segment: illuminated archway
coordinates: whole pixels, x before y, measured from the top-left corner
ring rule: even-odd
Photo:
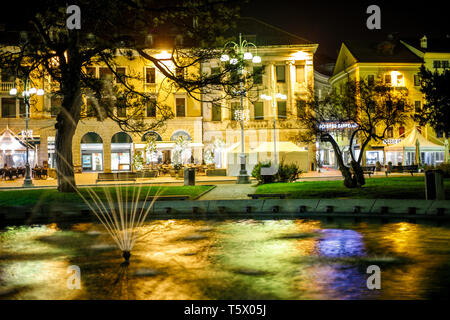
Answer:
[[[103,141],[99,134],[92,132],[87,132],[81,139],[81,149],[82,171],[103,171]]]

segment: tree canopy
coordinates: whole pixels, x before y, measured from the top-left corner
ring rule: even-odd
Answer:
[[[407,112],[410,108],[407,99],[407,90],[399,90],[381,83],[371,84],[364,80],[356,80],[348,78],[343,85],[333,88],[331,92],[321,99],[311,94],[303,110],[299,110],[299,122],[304,129],[298,135],[299,140],[312,143],[316,141],[327,142],[331,144],[335,153],[339,169],[344,177],[344,184],[348,187],[362,186],[365,182],[361,167],[361,163],[364,151],[370,141],[379,141],[385,138],[389,129],[398,124],[402,124],[408,119]],[[343,161],[343,151],[336,141],[337,132],[348,134],[348,143],[351,159],[351,165],[349,168]],[[353,145],[358,139],[361,150],[357,158],[353,151]]]
[[[90,112],[101,120],[107,117],[113,120],[125,131],[147,131],[159,126],[174,115],[162,98],[155,104],[161,116],[151,121],[142,121],[142,106],[154,102],[149,95],[137,90],[132,81],[142,79],[145,75],[133,72],[126,74],[120,72],[115,58],[120,55],[130,60],[141,59],[154,65],[168,80],[163,83],[171,90],[181,89],[195,99],[200,99],[200,93],[232,85],[234,80],[227,75],[240,66],[228,64],[217,73],[208,75],[201,72],[182,72],[218,55],[217,50],[225,40],[220,34],[232,27],[239,10],[236,0],[189,0],[185,1],[171,0],[166,1],[144,0],[74,0],[70,5],[77,5],[81,10],[81,29],[67,29],[67,2],[59,0],[42,0],[22,15],[22,10],[12,11],[20,14],[20,30],[3,42],[0,52],[0,68],[8,71],[18,79],[28,78],[35,79],[50,77],[52,84],[52,94],[61,97],[62,102],[56,118],[56,136],[55,140],[58,186],[59,191],[73,191],[75,187],[72,159],[72,138],[82,114],[83,97],[88,97],[93,103]],[[88,70],[91,65],[103,65],[107,67],[113,81],[97,78]],[[170,57],[158,57],[151,49],[171,48]],[[118,114],[117,109],[127,109],[126,113]],[[176,67],[171,69],[167,65],[169,61]],[[215,99],[224,99],[215,95]]]
[[[446,133],[448,138],[450,131],[450,69],[446,69],[440,73],[436,70],[434,72],[427,69],[422,65],[419,75],[421,82],[421,91],[424,95],[425,101],[421,110],[416,114],[416,118],[420,123],[421,125],[428,124],[436,130],[434,131]]]

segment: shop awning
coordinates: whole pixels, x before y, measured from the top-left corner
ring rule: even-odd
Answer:
[[[278,153],[299,152],[308,152],[308,150],[306,150],[289,141],[279,141],[281,142],[276,142],[276,150]],[[249,152],[256,153],[273,152],[274,147],[273,142],[265,142],[260,144],[255,148],[249,150],[251,151]],[[231,154],[232,153],[240,153],[241,151],[240,146],[240,142],[238,142],[229,149]],[[246,144],[246,148],[247,150],[247,146]]]
[[[0,137],[0,150],[5,151],[25,151],[26,149],[26,143],[20,140],[21,139],[17,136],[7,127],[3,133]],[[34,148],[30,145],[29,143],[29,148]]]
[[[408,151],[415,151],[416,147],[417,139],[419,142],[421,152],[444,151],[444,144],[437,144],[427,140],[416,128],[411,131],[411,133],[400,142],[396,144],[384,147],[386,152],[392,151],[395,152],[395,151],[399,152]]]
[[[308,151],[304,149],[291,142],[287,141],[279,141],[281,142],[276,142],[276,151],[279,152],[306,152]],[[266,142],[261,144],[254,150],[252,151],[256,152],[273,152],[274,147],[273,142]]]
[[[164,142],[156,142],[156,146],[158,150],[169,149],[173,149],[175,146],[175,142],[173,141],[166,141]],[[202,148],[204,145],[202,143],[194,142],[189,142],[187,146],[189,148]],[[135,149],[145,149],[146,145],[145,143],[134,143]]]

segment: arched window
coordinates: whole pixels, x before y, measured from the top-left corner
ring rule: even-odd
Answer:
[[[103,142],[101,136],[94,132],[88,132],[82,137],[81,142],[82,171],[103,171]]]
[[[111,139],[111,143],[132,143],[132,139],[127,133],[123,132],[117,132],[119,133],[114,134],[112,138]]]
[[[179,138],[178,137],[182,136],[187,140],[189,141],[192,140],[190,136],[186,131],[182,130],[177,130],[179,131],[174,132],[171,137],[171,141],[175,141]]]
[[[97,133],[93,132],[88,132],[82,137],[81,142],[83,144],[96,143],[100,144],[103,143],[102,138]]]
[[[162,137],[156,132],[154,131],[150,131],[148,132],[147,132],[143,135],[141,140],[142,142],[146,142],[148,138],[153,137],[155,137],[155,140],[158,141],[162,141]]]

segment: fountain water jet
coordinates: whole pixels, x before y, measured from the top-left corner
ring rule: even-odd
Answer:
[[[74,188],[79,195],[102,224],[120,249],[125,262],[124,263],[128,264],[131,256],[131,251],[135,244],[138,238],[138,231],[147,217],[157,197],[162,192],[160,187],[150,201],[148,201],[151,189],[150,185],[144,198],[142,206],[140,210],[137,208],[141,198],[142,184],[137,187],[135,182],[132,189],[131,201],[128,201],[129,187],[120,185],[116,182],[114,185],[115,191],[115,196],[111,195],[110,188],[103,184],[103,193],[106,198],[106,203],[101,199],[99,195],[92,187],[85,187],[90,199],[87,199],[75,185]],[[123,199],[123,191],[125,188],[125,199]],[[65,178],[70,183],[72,182]]]

